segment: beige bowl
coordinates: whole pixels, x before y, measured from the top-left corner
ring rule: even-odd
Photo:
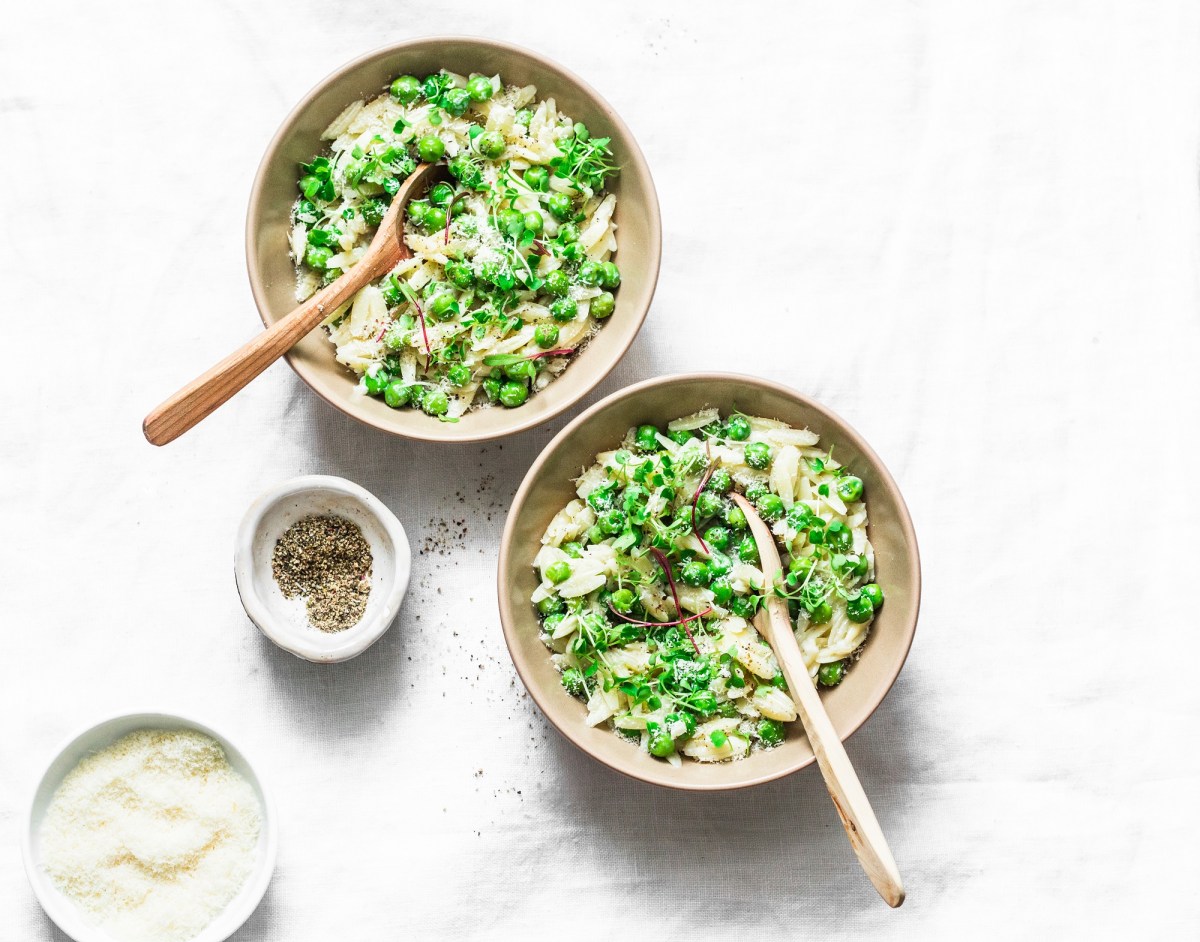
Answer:
[[[321,397],[343,413],[386,432],[416,439],[465,442],[496,438],[536,426],[568,408],[604,379],[632,343],[647,313],[656,285],[661,257],[661,225],[657,197],[648,166],[629,129],[607,103],[579,77],[536,53],[496,41],[462,37],[433,37],[387,46],[346,64],[321,81],[288,115],[267,149],[252,187],[246,227],[246,253],[252,293],[265,326],[273,324],[296,306],[294,269],[288,253],[289,214],[296,197],[297,166],[324,150],[321,132],[352,101],[381,94],[396,75],[410,73],[421,77],[442,67],[459,72],[499,73],[505,83],[536,84],[540,96],[553,96],[565,113],[586,124],[595,136],[611,136],[613,153],[621,169],[608,188],[618,196],[619,250],[616,258],[623,274],[613,315],[560,377],[518,409],[486,408],[465,415],[459,423],[443,423],[414,410],[393,410],[379,399],[354,394],[357,377],[334,360],[334,349],[323,330],[314,330],[286,356],[293,369]]]
[[[744,760],[712,766],[688,761],[677,769],[648,755],[604,727],[587,727],[583,705],[564,691],[547,649],[538,637],[538,620],[529,599],[537,583],[531,564],[549,520],[575,495],[573,479],[594,462],[594,455],[617,444],[629,427],[648,422],[660,425],[708,406],[774,418],[818,432],[824,447],[835,445],[837,457],[864,480],[870,516],[869,535],[875,549],[878,580],[887,599],[875,620],[861,657],[840,686],[823,692],[824,702],[838,735],[845,740],[863,724],[887,694],[905,661],[915,631],[920,597],[920,571],[917,544],[910,517],[897,485],[874,452],[846,422],[812,400],[778,384],[751,377],[728,374],[688,374],[644,381],[605,398],[577,417],[550,442],[528,472],[515,497],[502,538],[498,572],[499,607],[506,641],[518,672],[536,703],[564,736],[595,759],[633,778],[678,789],[713,790],[747,787],[787,775],[809,765],[815,757],[799,723],[790,724],[785,742],[775,749],[753,753]]]

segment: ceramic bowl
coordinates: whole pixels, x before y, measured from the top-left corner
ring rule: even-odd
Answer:
[[[334,360],[334,350],[323,330],[312,331],[287,357],[294,370],[322,398],[338,410],[382,431],[415,439],[463,442],[499,438],[543,423],[569,407],[601,382],[629,347],[642,325],[656,287],[661,253],[661,227],[657,197],[648,166],[628,127],[599,94],[573,73],[537,53],[493,40],[462,37],[435,37],[407,41],[376,50],[337,69],[311,90],[286,118],[268,147],[253,185],[246,226],[246,252],[252,293],[265,326],[274,323],[296,306],[294,270],[287,251],[291,207],[296,198],[297,166],[323,150],[322,131],[352,101],[382,93],[395,76],[408,73],[422,76],[444,67],[464,74],[473,71],[500,75],[506,83],[535,84],[541,96],[554,96],[561,110],[587,125],[594,135],[612,137],[612,150],[621,169],[608,188],[618,196],[619,250],[616,257],[622,273],[615,311],[563,374],[519,409],[485,408],[469,413],[456,423],[442,423],[413,409],[391,409],[380,399],[355,394],[357,377]]]
[[[244,886],[226,908],[191,942],[221,942],[233,934],[249,917],[261,901],[274,870],[277,850],[277,823],[272,799],[264,783],[240,749],[225,735],[200,722],[177,715],[154,712],[141,712],[121,715],[106,720],[76,735],[60,748],[36,785],[21,832],[22,850],[26,872],[35,895],[49,917],[61,930],[77,942],[113,942],[112,936],[96,927],[73,901],[59,891],[42,867],[38,839],[39,828],[55,792],[65,777],[82,759],[139,729],[192,729],[209,736],[222,745],[231,766],[253,787],[261,806],[262,824],[254,867]]]
[[[514,499],[503,534],[498,573],[498,595],[504,635],[516,669],[538,707],[568,740],[602,763],[633,778],[678,789],[711,790],[739,788],[767,782],[806,767],[815,757],[799,723],[790,724],[784,744],[735,762],[711,765],[687,761],[678,769],[629,744],[606,727],[587,727],[583,703],[567,694],[538,634],[538,619],[529,599],[538,582],[531,565],[543,532],[556,512],[576,496],[573,479],[592,464],[597,453],[614,447],[630,427],[649,422],[659,425],[707,407],[774,418],[819,433],[823,447],[836,446],[837,457],[864,480],[870,516],[869,535],[875,549],[877,578],[888,599],[875,619],[861,656],[842,684],[823,693],[823,700],[839,737],[845,739],[862,725],[887,694],[905,661],[916,627],[920,594],[920,568],[915,534],[901,492],[877,455],[845,421],[814,401],[783,386],[757,378],[726,374],[690,374],[650,380],[628,387],[598,402],[565,427],[546,447],[526,475]]]
[[[405,530],[393,513],[377,498],[357,484],[335,476],[310,475],[287,480],[263,493],[249,508],[238,530],[234,561],[236,586],[247,615],[271,641],[300,658],[319,663],[339,662],[353,658],[375,643],[387,630],[399,612],[408,584],[411,567],[411,551]],[[308,515],[335,515],[356,523],[370,545],[373,559],[371,590],[365,614],[355,626],[329,634],[309,625],[303,599],[285,599],[272,574],[274,545],[291,524]]]

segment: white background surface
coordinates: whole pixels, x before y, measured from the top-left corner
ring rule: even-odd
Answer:
[[[1197,921],[1197,664],[1195,442],[1197,423],[1197,120],[1200,115],[1200,9],[1191,3],[621,4],[289,3],[30,3],[7,11],[0,32],[0,127],[7,348],[0,419],[3,648],[0,652],[0,939],[58,940],[22,875],[16,837],[31,781],[65,734],[126,706],[185,710],[234,732],[275,786],[282,826],[278,874],[239,942],[414,938],[587,938],[620,928],[667,939],[785,930],[794,938],[1194,937]],[[785,781],[734,795],[681,796],[623,780],[561,742],[521,691],[502,642],[491,581],[503,515],[526,466],[565,419],[504,444],[450,450],[382,438],[325,407],[281,364],[196,431],[162,451],[141,441],[140,418],[157,401],[256,330],[242,256],[244,209],[254,169],[279,120],[308,87],[345,60],[391,40],[444,31],[496,36],[537,48],[582,74],[608,97],[639,137],[660,187],[666,242],[658,297],[640,339],[600,393],[650,375],[709,367],[756,371],[820,398],[859,427],[891,467],[909,501],[924,554],[925,602],[912,656],[893,693],[849,746],[908,883],[909,902],[890,913],[857,869],[814,767]],[[411,596],[386,640],[349,665],[316,668],[277,651],[244,618],[233,587],[231,545],[242,511],[264,486],[304,471],[346,475],[384,498],[404,521],[417,553]],[[418,552],[445,525],[447,554]]]

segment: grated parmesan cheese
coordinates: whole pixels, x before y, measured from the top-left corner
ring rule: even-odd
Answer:
[[[50,803],[39,832],[42,866],[60,890],[80,907],[91,921],[118,940],[183,942],[198,935],[238,893],[252,871],[261,824],[261,808],[252,786],[229,765],[222,747],[210,737],[193,730],[139,730],[84,759],[66,776]]]

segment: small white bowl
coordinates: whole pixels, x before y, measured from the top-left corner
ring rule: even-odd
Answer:
[[[125,735],[141,729],[192,729],[209,736],[222,745],[230,765],[252,786],[260,802],[262,822],[254,868],[240,891],[226,907],[192,942],[223,942],[242,926],[262,900],[273,873],[277,851],[277,827],[273,802],[265,785],[243,754],[228,737],[199,722],[177,715],[152,712],[119,715],[104,721],[74,736],[61,747],[35,787],[21,836],[23,860],[33,892],[49,917],[60,929],[77,942],[113,942],[113,937],[90,922],[84,911],[58,889],[42,867],[37,833],[55,792],[67,774],[85,757],[106,747]]]
[[[411,568],[411,552],[406,533],[399,520],[381,501],[359,485],[337,476],[310,475],[291,479],[268,490],[251,505],[239,527],[235,556],[235,577],[240,598],[248,616],[267,637],[283,649],[312,662],[331,663],[348,660],[363,652],[383,635],[397,615],[407,589]],[[275,544],[289,526],[307,515],[335,515],[358,524],[372,552],[372,585],[365,613],[357,624],[340,632],[324,632],[309,625],[304,600],[285,598],[274,578],[271,567]]]

